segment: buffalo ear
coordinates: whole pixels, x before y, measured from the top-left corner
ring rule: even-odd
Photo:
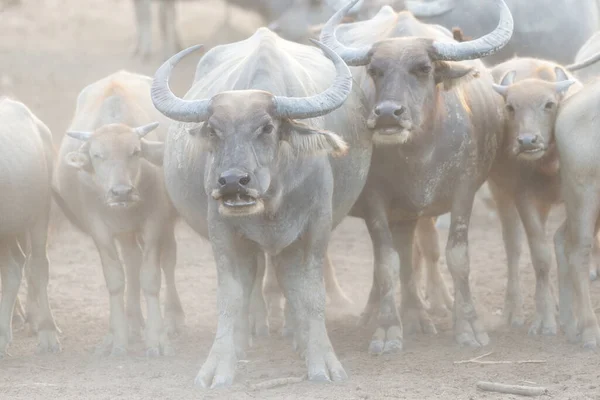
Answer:
[[[326,153],[336,156],[345,154],[349,147],[342,137],[330,131],[315,129],[301,122],[290,120],[283,120],[280,127],[280,136],[282,141],[286,142],[290,146],[293,153],[297,155],[311,156]]]
[[[438,61],[434,63],[435,69],[434,75],[436,85],[441,83],[444,90],[448,91],[461,84],[465,83],[474,78],[479,77],[479,71],[475,68],[458,63],[452,62]]]
[[[141,144],[142,156],[147,160],[154,165],[161,167],[163,165],[164,151],[164,142],[150,141],[142,139]]]
[[[74,151],[66,154],[65,159],[66,164],[72,167],[77,169],[88,170],[90,167],[90,161],[88,155],[80,151]]]

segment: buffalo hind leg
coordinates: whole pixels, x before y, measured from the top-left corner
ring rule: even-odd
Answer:
[[[534,319],[529,330],[529,334],[556,335],[557,331],[557,325],[555,316],[556,306],[555,300],[549,275],[552,261],[551,252],[551,248],[546,236],[545,228],[546,222],[551,206],[548,204],[536,204],[526,195],[522,197],[523,193],[521,193],[518,198],[517,202],[519,213],[523,222],[527,236],[536,277],[536,285],[535,298],[536,310]]]
[[[38,352],[43,352],[55,353],[60,351],[61,347],[58,337],[58,330],[50,307],[48,295],[49,271],[49,262],[47,254],[48,227],[49,217],[49,208],[47,214],[38,220],[30,230],[30,237],[31,252],[28,258],[28,266],[30,277],[28,281],[33,288],[37,296],[37,302],[39,313],[39,317],[37,326],[38,330]]]
[[[399,254],[400,258],[401,305],[401,316],[404,329],[409,333],[424,333],[435,334],[437,333],[434,325],[427,313],[418,292],[418,287],[412,263],[413,259],[413,249],[417,220],[411,221],[397,222],[392,225],[392,233],[395,247]]]
[[[257,270],[253,282],[252,292],[250,306],[250,312],[249,316],[250,320],[250,329],[253,335],[257,337],[269,337],[269,331],[268,314],[264,296],[263,295],[263,283],[265,278],[266,266],[266,259],[267,255],[263,252],[259,252],[257,256]]]
[[[0,244],[0,274],[2,290],[0,304],[0,360],[6,355],[8,346],[12,339],[12,316],[15,303],[18,293],[22,277],[22,268],[14,259],[10,253],[10,248],[5,241]]]
[[[177,259],[177,246],[174,229],[174,225],[166,228],[160,244],[161,248],[160,264],[165,276],[165,297],[164,312],[166,329],[168,334],[175,336],[181,332],[185,323],[185,315],[176,285],[175,274]]]
[[[159,21],[163,42],[163,57],[166,59],[179,52],[182,48],[180,39],[177,30],[177,24],[176,1],[161,1],[160,4],[159,17]]]
[[[559,308],[559,323],[565,332],[568,340],[573,343],[578,341],[577,315],[574,302],[575,300],[574,287],[570,275],[566,250],[567,228],[567,221],[565,220],[555,233],[554,238],[554,244],[558,270]]]
[[[508,274],[503,313],[504,318],[508,326],[517,328],[523,326],[525,321],[523,310],[523,296],[520,288],[519,267],[519,263],[521,252],[522,232],[520,218],[513,197],[495,185],[489,180],[488,185],[497,206],[498,215],[501,222],[502,230],[502,234],[507,260]]]
[[[598,195],[597,191],[578,189],[569,191],[570,196],[565,199],[565,206],[567,213],[567,232],[566,251],[569,270],[569,276],[572,282],[577,303],[576,309],[580,312],[579,326],[581,330],[581,338],[584,348],[595,349],[600,343],[600,330],[591,300],[590,293],[589,271],[590,255],[594,238],[597,232],[597,225],[600,209],[598,202]]]
[[[593,256],[592,261],[590,264],[590,278],[593,282],[597,279],[600,273],[600,235],[596,235],[593,244]]]
[[[133,54],[143,59],[147,59],[150,57],[152,50],[152,0],[134,0],[134,4],[136,21],[136,44],[133,51]]]
[[[442,276],[439,265],[440,254],[439,239],[434,218],[423,217],[418,219],[415,234],[415,241],[418,245],[413,247],[413,251],[418,247],[420,256],[417,262],[417,257],[413,257],[413,270],[417,270],[414,263],[416,262],[420,263],[422,257],[426,271],[426,297],[430,305],[431,311],[435,314],[442,315],[446,315],[448,311],[452,309],[454,301]],[[416,282],[422,282],[420,279]]]
[[[468,241],[468,233],[475,192],[469,185],[462,184],[456,190],[456,196],[452,204],[451,217],[446,253],[448,267],[452,276],[455,290],[454,317],[455,338],[459,344],[474,347],[489,345],[489,337],[482,322],[478,317],[472,297],[469,280],[470,268]]]

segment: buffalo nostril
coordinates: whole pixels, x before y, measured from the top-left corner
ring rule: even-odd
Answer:
[[[521,145],[525,142],[524,141],[522,137],[517,137],[517,140],[520,146]]]
[[[404,106],[400,106],[400,107],[394,110],[393,114],[398,117],[399,116],[403,114],[405,110]]]
[[[222,186],[225,186],[226,184],[227,183],[225,178],[221,177],[218,179],[218,183]]]
[[[239,182],[242,186],[246,186],[250,181],[250,176],[248,175],[246,175],[240,179]]]
[[[532,142],[530,143],[536,143],[537,141],[537,136],[533,136],[535,137],[532,137],[530,141]]]
[[[377,107],[374,111],[374,114],[378,116],[381,114],[381,110],[378,108]]]

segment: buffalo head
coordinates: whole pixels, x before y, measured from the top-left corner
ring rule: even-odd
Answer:
[[[503,0],[495,0],[500,10],[500,22],[494,31],[478,39],[461,43],[437,41],[429,38],[411,37],[390,38],[359,48],[348,47],[338,41],[335,35],[335,29],[347,12],[358,0],[353,0],[333,15],[323,28],[321,34],[321,41],[336,52],[349,66],[365,66],[375,86],[374,103],[368,121],[369,127],[374,130],[374,139],[382,142],[405,143],[411,140],[428,126],[437,102],[437,88],[439,84],[447,90],[464,80],[479,74],[472,66],[451,61],[471,60],[487,56],[501,49],[511,39],[513,28],[513,20],[510,12]]]
[[[152,90],[152,99],[157,109],[172,120],[199,124],[191,127],[188,132],[208,153],[204,179],[205,190],[214,200],[219,202],[219,213],[228,216],[242,216],[260,213],[265,209],[265,200],[275,197],[277,190],[271,182],[276,181],[277,174],[291,158],[301,158],[312,155],[330,153],[336,154],[345,153],[347,146],[343,139],[334,133],[317,129],[293,120],[313,118],[325,115],[342,106],[351,91],[352,79],[350,71],[341,58],[322,44],[315,42],[334,63],[337,75],[331,87],[322,93],[307,97],[293,97],[277,96],[263,90],[242,90],[222,92],[208,99],[184,100],[175,96],[170,89],[168,83],[173,68],[183,57],[202,46],[195,46],[182,51],[163,64],[155,74]]]
[[[555,82],[534,78],[525,79],[514,82],[516,71],[509,71],[503,76],[499,85],[493,84],[494,90],[503,96],[505,100],[505,111],[507,131],[507,144],[510,155],[522,160],[534,161],[542,158],[553,141],[554,127],[559,104],[568,90],[575,81],[568,78],[567,73],[560,67],[555,67]]]
[[[143,139],[144,136],[158,127],[159,123],[155,122],[150,124],[135,128],[122,124],[113,124],[105,125],[92,132],[82,131],[69,131],[66,135],[84,142],[78,151],[67,153],[65,162],[72,167],[80,169],[91,176],[90,182],[103,198],[106,205],[110,207],[127,207],[135,204],[141,200],[138,189],[141,175],[142,159],[145,159],[156,165],[162,165],[163,144],[159,142],[154,142]]]

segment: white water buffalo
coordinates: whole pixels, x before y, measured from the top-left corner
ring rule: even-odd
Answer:
[[[555,249],[558,266],[559,284],[559,315],[561,325],[565,327],[568,339],[573,342],[581,340],[584,347],[594,349],[600,344],[600,330],[590,295],[590,285],[588,277],[588,269],[594,236],[598,234],[600,211],[600,164],[597,157],[600,152],[600,130],[598,124],[598,111],[600,107],[600,81],[596,80],[587,85],[563,104],[559,111],[555,128],[556,144],[560,161],[561,190],[566,212],[566,219],[555,235]]]
[[[28,318],[36,327],[38,334],[38,352],[60,352],[60,344],[57,335],[57,329],[49,304],[47,290],[49,275],[49,263],[46,250],[51,199],[51,187],[54,159],[54,150],[50,130],[24,104],[7,98],[0,98],[0,143],[5,153],[0,162],[0,188],[2,193],[0,200],[0,213],[2,220],[0,227],[0,274],[2,281],[2,295],[0,303],[0,360],[5,355],[12,336],[11,320],[22,276],[23,263],[27,263],[29,290],[29,296],[32,300],[28,309]]]
[[[56,198],[64,212],[74,225],[91,236],[99,252],[110,298],[110,331],[104,342],[97,349],[98,353],[124,354],[128,347],[129,333],[136,337],[144,324],[140,303],[140,286],[145,296],[147,305],[147,319],[145,325],[146,355],[151,356],[170,353],[167,331],[176,331],[183,320],[183,310],[175,287],[174,274],[176,259],[176,245],[174,233],[176,214],[165,189],[162,170],[163,143],[145,139],[147,135],[158,127],[157,120],[166,119],[155,110],[150,99],[151,78],[123,71],[119,71],[85,87],[79,94],[74,118],[61,144],[55,180]],[[166,282],[165,326],[159,305],[159,293],[161,285],[161,266],[164,271]],[[126,279],[116,246],[119,243],[127,275]],[[124,305],[125,280],[127,283],[127,310]]]
[[[577,53],[575,59],[575,63],[580,63],[600,53],[600,30],[591,36],[581,47]],[[585,83],[590,81],[600,76],[600,64],[595,63],[580,69],[574,73],[578,79]]]
[[[403,323],[413,330],[436,332],[413,285],[412,248],[415,227],[419,217],[440,215],[451,212],[446,258],[455,287],[454,321],[455,337],[459,344],[474,346],[487,345],[489,338],[476,312],[470,290],[469,279],[468,230],[475,193],[487,178],[503,138],[502,100],[492,89],[492,77],[482,63],[476,59],[496,52],[510,40],[513,26],[512,15],[502,0],[496,0],[492,2],[500,11],[500,22],[494,31],[476,40],[458,43],[437,27],[420,23],[408,12],[395,13],[391,7],[385,7],[371,20],[337,26],[345,14],[357,1],[352,1],[334,15],[322,29],[321,40],[339,54],[348,65],[358,67],[352,73],[369,99],[368,125],[374,134],[375,146],[368,180],[353,213],[364,218],[372,237],[375,256],[374,284],[366,311],[378,314],[378,327],[370,345],[370,350],[375,353],[393,351],[403,347],[403,333],[394,298],[395,277],[400,269]]]
[[[535,303],[536,307],[535,316],[529,330],[530,334],[556,335],[557,331],[555,314],[556,306],[549,275],[552,261],[550,244],[546,236],[546,220],[553,206],[561,203],[559,162],[554,135],[555,120],[561,104],[582,88],[582,84],[560,65],[549,61],[530,58],[516,58],[497,65],[491,72],[497,83],[493,87],[505,100],[506,133],[505,142],[498,156],[498,163],[503,167],[494,169],[488,182],[494,198],[502,225],[502,231],[508,265],[508,277],[504,313],[507,323],[513,326],[520,326],[524,323],[522,298],[519,279],[519,262],[522,238],[520,220],[525,228],[536,278]]]
[[[319,44],[325,56],[319,49],[284,40],[266,28],[260,28],[254,35],[244,41],[216,47],[207,53],[198,64],[193,85],[182,100],[169,90],[168,81],[175,63],[199,46],[182,51],[160,67],[155,76],[152,97],[157,109],[180,123],[171,128],[166,142],[164,167],[168,191],[180,215],[198,232],[203,232],[210,237],[218,273],[218,322],[216,336],[209,355],[196,377],[196,385],[204,387],[230,386],[234,378],[236,363],[248,344],[249,332],[247,313],[258,259],[266,252],[275,269],[292,316],[296,342],[305,357],[310,380],[344,380],[347,375],[335,354],[325,327],[325,295],[322,267],[326,254],[331,231],[347,214],[364,186],[372,153],[371,135],[366,128],[363,98],[358,88],[352,88],[352,77],[346,65],[334,52]]]

